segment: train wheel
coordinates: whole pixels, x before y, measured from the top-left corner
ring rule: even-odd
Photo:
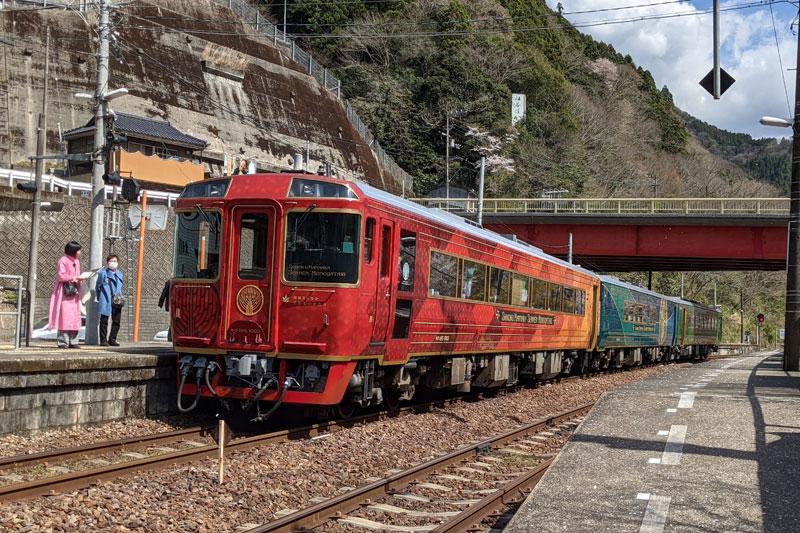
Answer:
[[[336,415],[340,418],[346,420],[352,418],[356,412],[357,404],[349,399],[343,399],[335,408]]]
[[[400,402],[400,390],[393,389],[388,391],[384,397],[384,405],[388,410],[393,411],[399,408]]]

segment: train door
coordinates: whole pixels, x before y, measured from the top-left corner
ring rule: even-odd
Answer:
[[[384,360],[389,361],[404,361],[408,355],[413,315],[413,295],[415,288],[417,233],[407,229],[399,228],[399,246],[394,261],[397,266],[396,274],[390,280],[394,293],[390,310],[390,335],[386,342]],[[393,240],[398,241],[397,236]]]
[[[262,345],[270,343],[271,325],[271,296],[273,280],[273,261],[275,212],[273,208],[239,206],[233,209],[232,215],[234,222],[232,234],[229,281],[231,301],[227,314],[226,327],[226,338],[229,343]]]
[[[386,219],[380,219],[379,239],[375,239],[379,248],[378,261],[378,277],[376,285],[376,295],[375,316],[370,346],[384,346],[390,321],[390,310],[392,306],[392,259],[394,255],[392,249],[394,230],[394,222]]]

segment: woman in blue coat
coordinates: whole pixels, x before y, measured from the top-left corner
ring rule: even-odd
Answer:
[[[112,254],[107,257],[107,266],[98,271],[95,289],[98,301],[99,323],[99,338],[102,346],[118,346],[117,337],[120,325],[122,306],[112,306],[113,294],[122,294],[123,280],[123,274],[118,268],[118,255]],[[111,317],[112,323],[110,334],[107,335],[109,315]]]

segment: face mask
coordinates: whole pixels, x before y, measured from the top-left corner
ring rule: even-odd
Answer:
[[[117,262],[111,261],[109,262],[108,263],[108,268],[114,270],[117,268],[118,264]]]

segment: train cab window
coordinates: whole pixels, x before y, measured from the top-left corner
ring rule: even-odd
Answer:
[[[576,290],[576,314],[585,315],[585,300],[586,294],[584,290]]]
[[[558,285],[554,284],[549,284],[549,294],[548,305],[547,310],[559,312],[561,311],[562,295],[562,287]]]
[[[244,280],[261,280],[266,276],[267,256],[268,216],[264,214],[247,214],[241,216],[239,255],[238,278]]]
[[[563,288],[562,308],[563,312],[570,313],[575,313],[575,289],[567,287]]]
[[[216,279],[219,274],[219,269],[221,242],[221,218],[220,213],[201,210],[176,213],[174,265],[173,277],[177,278],[194,279]]]
[[[434,251],[431,252],[429,276],[429,296],[458,297],[458,265],[459,261],[456,257]]]
[[[384,225],[382,228],[381,242],[380,277],[384,279],[388,277],[389,269],[389,259],[391,247],[391,226]]]
[[[369,265],[372,261],[374,236],[375,220],[374,218],[368,218],[366,224],[364,244],[364,263]]]
[[[510,296],[510,288],[511,276],[510,272],[498,269],[492,268],[490,272],[489,291],[489,301],[492,303],[508,304]]]
[[[307,197],[330,198],[342,198],[357,199],[355,193],[346,185],[334,183],[326,181],[301,178],[293,178],[287,197]]]
[[[543,310],[547,309],[548,295],[548,284],[546,281],[538,279],[533,279],[531,285],[531,307]]]
[[[416,251],[416,233],[406,230],[401,230],[400,241],[400,246],[398,276],[398,283],[397,287],[398,291],[413,292],[414,288],[415,265]]]
[[[487,267],[484,265],[465,260],[464,259],[461,278],[461,297],[466,299],[478,301],[485,301],[485,295],[486,273]]]
[[[361,215],[353,213],[329,212],[317,212],[310,209],[289,212],[286,218],[286,240],[285,244],[284,279],[287,283],[342,284],[355,284],[359,282],[360,264],[360,243]]]
[[[530,279],[526,277],[514,274],[512,281],[511,298],[511,304],[518,306],[528,307]]]

